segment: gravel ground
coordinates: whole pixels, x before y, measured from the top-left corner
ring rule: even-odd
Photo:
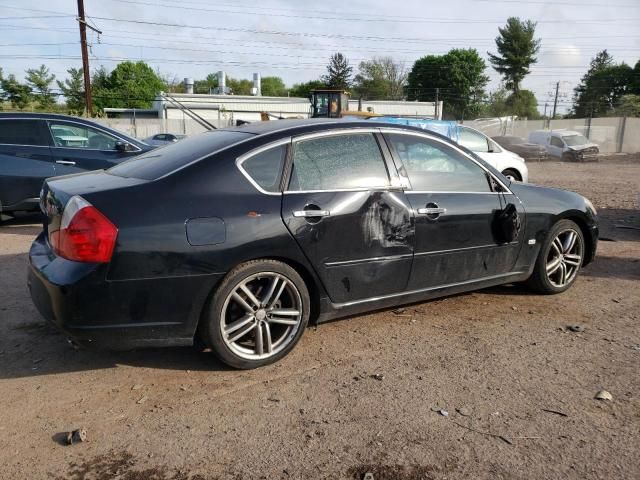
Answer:
[[[596,262],[585,269],[573,288],[560,296],[536,296],[520,286],[506,286],[357,317],[309,328],[294,352],[278,364],[252,371],[230,371],[208,355],[188,348],[114,353],[71,350],[64,338],[42,320],[31,303],[25,284],[26,252],[39,227],[28,216],[0,226],[0,479],[251,479],[361,478],[370,471],[375,479],[640,478],[640,328],[640,231],[628,228],[640,226],[638,211],[640,164],[614,160],[592,164],[530,163],[532,182],[576,190],[592,199],[602,214],[603,237]],[[67,447],[60,444],[62,431],[86,427],[89,441]],[[612,393],[613,401],[597,401],[593,396],[602,388]],[[580,325],[584,331],[570,332],[568,325]]]

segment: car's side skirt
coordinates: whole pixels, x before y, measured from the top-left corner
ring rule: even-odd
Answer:
[[[324,303],[321,307],[321,312],[317,319],[318,323],[342,317],[394,306],[424,301],[431,299],[508,283],[526,280],[530,275],[530,271],[518,271],[456,283],[397,293],[336,304],[325,298]]]

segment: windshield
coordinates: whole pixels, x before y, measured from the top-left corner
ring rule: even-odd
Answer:
[[[148,180],[155,180],[188,164],[224,148],[252,137],[252,134],[234,131],[217,130],[196,135],[160,148],[155,149],[126,161],[108,170],[112,174],[124,177],[130,177]]]
[[[581,135],[576,134],[576,135],[563,136],[562,138],[568,146],[578,146],[587,144],[589,142],[587,138]]]

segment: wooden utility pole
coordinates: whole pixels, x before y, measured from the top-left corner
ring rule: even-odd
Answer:
[[[439,120],[440,115],[439,108],[439,88],[436,88],[435,97],[435,119],[438,120]]]
[[[92,105],[91,84],[89,62],[86,35],[86,25],[84,9],[84,0],[77,0],[78,14],[78,19],[80,34],[81,50],[83,67],[85,98],[85,106],[87,115],[91,115],[92,109]]]
[[[555,96],[553,110],[552,119],[555,119],[556,114],[556,110],[557,106],[559,89],[559,82],[560,84],[559,80],[556,84]]]

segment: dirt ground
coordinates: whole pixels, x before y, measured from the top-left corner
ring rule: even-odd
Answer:
[[[613,160],[594,164],[530,163],[531,181],[575,190],[589,197],[601,212],[603,232],[596,263],[586,268],[572,289],[559,296],[538,296],[519,286],[507,286],[409,306],[399,313],[388,310],[309,328],[295,350],[278,364],[252,371],[233,371],[222,366],[209,355],[188,348],[114,353],[73,350],[61,335],[45,324],[31,303],[26,286],[26,251],[39,229],[32,217],[11,221],[0,228],[0,479],[271,479],[362,478],[369,471],[375,479],[612,479],[640,479],[640,231],[625,227],[639,227],[640,163]],[[61,432],[86,427],[89,441],[71,446],[60,445]],[[593,399],[601,388],[613,394],[612,402]],[[568,325],[580,325],[585,331],[569,332]]]

